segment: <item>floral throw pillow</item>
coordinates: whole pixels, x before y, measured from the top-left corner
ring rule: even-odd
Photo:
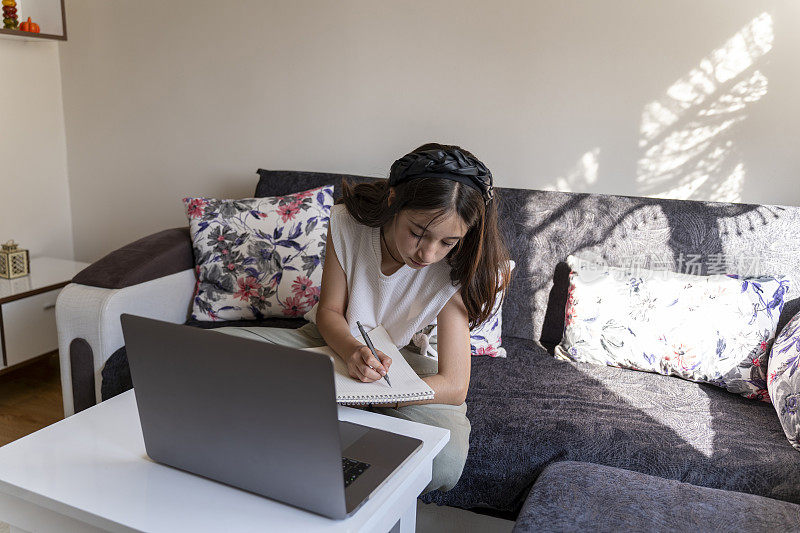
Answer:
[[[325,186],[280,197],[238,199],[184,198],[190,225],[198,281],[193,300],[192,318],[201,321],[256,319],[273,316],[300,317],[319,300],[326,237],[333,197],[333,186]]]
[[[775,341],[769,356],[768,369],[768,390],[786,436],[793,447],[800,450],[800,314],[793,317],[783,328]]]
[[[570,255],[567,262],[571,268],[564,337],[556,352],[558,358],[653,372],[716,385],[749,398],[769,401],[766,378],[768,350],[773,342],[789,281],[782,277],[740,278],[734,275],[699,276],[667,271],[616,268],[584,261]]]
[[[501,346],[502,340],[501,334],[502,328],[502,310],[501,303],[505,294],[504,290],[498,297],[493,307],[490,317],[485,321],[474,328],[470,332],[470,342],[472,355],[477,356],[486,355],[492,357],[506,357],[506,350]],[[515,262],[511,259],[509,272],[513,271],[515,267]]]

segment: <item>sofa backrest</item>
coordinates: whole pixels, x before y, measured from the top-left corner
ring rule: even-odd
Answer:
[[[779,328],[800,310],[800,208],[796,207],[675,200],[506,188],[498,188],[496,192],[503,234],[516,267],[503,309],[503,335],[527,338],[550,348],[560,341],[563,332],[569,270],[564,261],[569,254],[587,255],[612,266],[644,266],[705,275],[724,272],[744,275],[783,274],[791,280]],[[308,172],[259,170],[260,177],[255,196],[282,195],[327,184],[335,185],[335,198],[341,196],[341,179],[357,182],[379,179],[360,176]]]
[[[326,185],[334,185],[334,198],[339,199],[342,194],[341,184],[343,179],[347,179],[350,183],[371,182],[381,179],[361,176],[329,173],[294,171],[275,171],[258,169],[259,178],[254,197],[281,196]]]

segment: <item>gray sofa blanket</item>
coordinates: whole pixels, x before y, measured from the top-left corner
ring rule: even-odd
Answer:
[[[530,340],[508,337],[503,340],[509,355],[507,359],[473,358],[467,405],[472,428],[468,458],[460,481],[449,493],[434,492],[422,497],[425,501],[465,508],[489,508],[511,517],[515,516],[534,482],[548,464],[560,461],[580,461],[622,468],[695,485],[759,495],[800,504],[800,454],[787,442],[773,406],[734,395],[720,388],[660,375],[617,368],[556,360]]]

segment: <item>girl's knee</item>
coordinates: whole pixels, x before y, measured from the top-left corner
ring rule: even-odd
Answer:
[[[451,439],[433,460],[432,475],[431,481],[423,492],[428,492],[434,490],[449,491],[455,486],[460,478],[463,471],[467,456],[468,448],[468,442],[466,444],[459,439],[453,440]]]
[[[466,415],[466,405],[456,406],[438,404],[409,405],[397,409],[377,410],[385,414],[447,429],[451,432],[447,443],[433,460],[432,477],[431,481],[423,492],[428,492],[434,490],[448,491],[456,485],[462,474],[468,453],[471,425]]]
[[[462,423],[449,424],[450,440],[434,459],[431,483],[426,487],[425,492],[433,490],[449,491],[456,485],[462,474],[469,450],[469,441],[470,425],[466,417]]]

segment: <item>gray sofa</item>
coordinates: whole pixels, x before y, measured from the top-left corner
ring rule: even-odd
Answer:
[[[576,252],[592,253],[622,267],[635,254],[670,259],[675,270],[706,274],[711,260],[727,259],[743,268],[754,268],[765,274],[786,274],[792,281],[779,326],[783,326],[800,308],[800,208],[669,200],[500,188],[497,192],[504,235],[517,265],[503,310],[503,343],[509,355],[505,360],[474,356],[467,405],[472,427],[469,453],[463,476],[453,491],[428,494],[423,500],[516,519],[534,483],[548,466],[565,460],[600,465],[724,491],[732,491],[800,504],[800,454],[788,444],[772,405],[739,397],[716,387],[664,376],[609,367],[558,361],[550,354],[562,336],[568,274],[565,257]],[[57,307],[66,406],[79,410],[131,387],[124,350],[120,341],[87,341],[76,328],[68,328],[68,313],[87,291],[128,291],[173,278],[191,284],[191,243],[185,227],[148,236],[99,260],[75,278]],[[338,198],[342,178],[363,182],[373,178],[319,173],[261,170],[255,196],[280,195],[332,183]],[[186,321],[191,296],[175,300],[171,321]],[[97,320],[112,325],[127,305],[119,304]],[[299,327],[303,320],[268,319],[261,324]],[[231,324],[192,323],[200,328]]]

